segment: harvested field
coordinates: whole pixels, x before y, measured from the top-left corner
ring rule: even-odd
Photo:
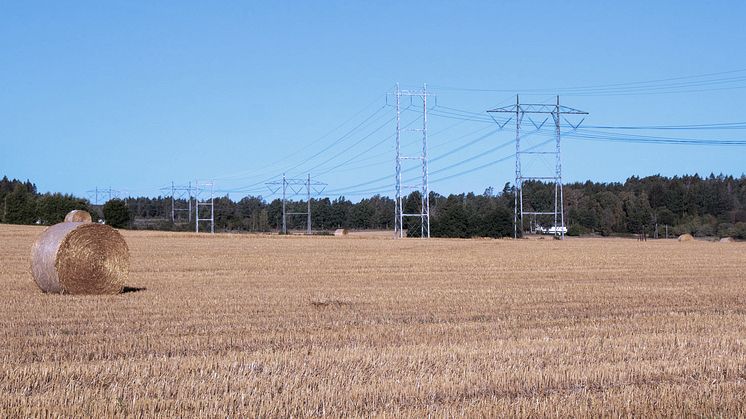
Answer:
[[[38,290],[29,273],[29,250],[41,228],[0,225],[0,287],[0,417],[61,416],[358,416],[508,416],[691,415],[744,417],[746,406],[746,243],[723,243],[611,239],[527,240],[393,240],[388,237],[300,237],[123,232],[132,254],[129,281],[130,292],[112,296],[45,295]]]

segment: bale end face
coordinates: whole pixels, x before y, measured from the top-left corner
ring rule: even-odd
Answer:
[[[120,233],[109,226],[91,223],[75,222],[68,222],[54,225],[44,231],[37,240],[32,249],[32,273],[35,281],[42,291],[49,293],[78,294],[116,294],[122,291],[129,272],[129,254],[127,245]]]

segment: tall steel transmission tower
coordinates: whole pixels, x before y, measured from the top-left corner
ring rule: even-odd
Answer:
[[[192,201],[194,189],[190,181],[187,186],[176,185],[172,180],[170,187],[165,188],[161,188],[161,190],[166,192],[170,190],[171,206],[171,219],[173,223],[183,222],[183,217],[179,214],[186,212],[187,216],[186,223],[191,222],[192,214]],[[182,206],[182,201],[187,201],[185,206]]]
[[[396,238],[404,238],[404,217],[420,217],[421,233],[420,238],[430,238],[430,215],[428,173],[427,134],[427,104],[428,96],[435,96],[427,91],[427,87],[424,83],[422,90],[401,90],[397,82],[394,94],[396,105],[396,151],[395,168],[396,172],[395,193],[395,213],[394,234]],[[406,156],[401,154],[402,144],[402,134],[405,130],[401,126],[401,97],[409,97],[410,101],[417,96],[422,102],[422,128],[409,129],[405,131],[421,132],[421,139],[422,143],[420,155]],[[421,182],[409,185],[402,184],[402,163],[408,160],[420,161],[422,172]],[[402,190],[419,190],[421,194],[420,213],[406,213],[404,209]]]
[[[210,221],[210,233],[214,233],[214,226],[215,222],[214,213],[214,182],[196,181],[193,191],[195,192],[194,198],[195,202],[195,231],[199,234],[200,222]],[[209,210],[209,217],[201,215]]]
[[[110,187],[104,188],[95,187],[95,189],[90,190],[86,191],[88,199],[91,203],[95,206],[101,205],[100,199],[106,198],[103,203],[107,202],[113,199],[119,199],[121,192]]]
[[[277,181],[267,182],[266,184],[273,194],[282,191],[282,233],[287,235],[287,215],[306,215],[306,234],[311,235],[312,231],[311,200],[312,192],[317,195],[322,193],[327,184],[323,182],[315,181],[311,181],[311,176],[309,173],[306,179],[298,178],[292,179],[286,178],[284,173],[282,179]],[[289,188],[293,195],[300,195],[305,188],[307,202],[307,208],[306,212],[286,212],[288,190]]]
[[[556,105],[521,103],[517,94],[515,105],[491,109],[486,112],[513,114],[508,120],[503,123],[496,121],[502,129],[514,117],[516,121],[515,182],[514,211],[514,238],[518,238],[518,232],[523,233],[525,215],[542,217],[553,216],[553,227],[547,231],[563,239],[566,231],[564,217],[564,209],[562,179],[561,150],[561,120],[563,120],[575,130],[584,120],[572,125],[563,115],[587,115],[588,113],[580,110],[560,105],[560,97],[556,96]],[[533,132],[539,132],[549,117],[539,124],[533,121],[530,116],[526,117],[526,114],[549,114],[554,122],[554,150],[541,150],[541,143],[528,147],[522,148],[521,140],[523,136],[521,132],[521,126],[525,116],[537,131]],[[553,210],[532,208],[532,211],[524,211],[524,201],[523,184],[525,180],[553,181],[555,185]],[[522,158],[526,159],[532,156],[542,156],[544,155],[555,156],[554,175],[534,176],[525,176],[522,171]]]

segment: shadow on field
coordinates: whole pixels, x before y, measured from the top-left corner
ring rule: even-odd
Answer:
[[[121,293],[123,294],[127,293],[131,293],[143,291],[147,290],[147,288],[145,287],[131,287],[125,286],[122,291]]]
[[[309,302],[313,307],[318,308],[337,308],[349,306],[353,306],[353,303],[347,301],[337,300],[313,300]]]

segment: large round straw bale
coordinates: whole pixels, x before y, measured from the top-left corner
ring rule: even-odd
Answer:
[[[729,243],[734,242],[733,238],[729,237],[724,237],[720,239],[719,242],[724,243]]]
[[[65,217],[64,222],[80,222],[91,223],[92,219],[91,215],[86,211],[82,210],[71,210]]]
[[[109,226],[95,223],[67,222],[54,225],[46,229],[39,237],[32,248],[31,269],[35,281],[42,291],[49,293],[78,294],[115,294],[122,291],[129,271],[129,254],[127,244],[119,232]]]
[[[348,230],[343,228],[339,228],[341,229],[336,229],[334,233],[334,236],[344,236],[348,234]]]
[[[694,239],[694,237],[690,234],[683,234],[678,237],[678,241],[680,242],[684,242],[693,241]]]

